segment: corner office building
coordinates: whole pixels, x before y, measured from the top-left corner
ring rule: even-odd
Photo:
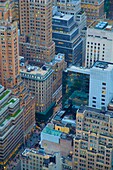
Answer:
[[[36,101],[36,122],[37,120],[37,116],[40,112],[41,115],[46,115],[46,111],[50,109],[53,105],[52,100],[52,94],[53,88],[52,90],[53,74],[53,70],[51,68],[46,66],[42,66],[42,68],[35,66],[27,66],[27,68],[21,69],[21,76],[23,80],[28,87],[31,92],[35,97]]]

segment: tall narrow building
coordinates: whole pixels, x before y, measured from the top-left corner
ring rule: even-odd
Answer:
[[[52,40],[52,0],[44,0],[26,1],[20,0],[20,5],[19,3],[20,11],[20,35],[21,33],[20,40],[20,44],[19,42],[20,48],[20,55],[25,57],[28,61],[33,62],[41,62],[39,63],[49,62],[53,59],[55,52],[55,44]]]
[[[1,2],[0,3],[0,82],[3,86],[7,87],[8,85],[8,80],[11,79],[12,79],[11,84],[12,82],[12,86],[15,86],[17,81],[17,77],[19,73],[18,48],[18,31],[17,22],[13,22],[13,1],[10,1],[10,4],[9,1],[3,1]]]

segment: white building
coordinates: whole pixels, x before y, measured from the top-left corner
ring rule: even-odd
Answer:
[[[89,106],[92,107],[100,109],[103,107],[107,108],[108,104],[111,100],[113,97],[113,64],[112,64],[105,62],[96,62],[92,68],[90,70],[90,81],[89,98]]]
[[[113,30],[113,25],[112,27],[113,21],[112,24],[109,20],[109,22],[106,22],[96,21],[92,23],[87,30],[86,41],[86,49],[85,66],[87,67],[91,67],[94,63],[94,62],[98,60],[100,61],[113,62]]]

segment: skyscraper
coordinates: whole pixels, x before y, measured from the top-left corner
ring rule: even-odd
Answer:
[[[55,44],[52,40],[52,0],[46,0],[40,1],[42,0],[30,1],[26,1],[20,0],[20,35],[21,33],[20,40],[20,44],[19,42],[20,48],[20,55],[25,57],[28,61],[33,62],[40,62],[44,63],[45,62],[49,62],[53,59],[55,52]]]

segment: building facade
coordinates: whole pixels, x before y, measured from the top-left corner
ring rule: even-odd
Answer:
[[[26,85],[30,91],[35,97],[36,103],[36,120],[37,122],[37,117],[38,113],[46,114],[46,112],[52,105],[52,94],[53,90],[52,86],[53,78],[53,71],[50,67],[44,66],[41,67],[41,68],[34,66],[30,66],[30,65],[20,71],[21,76]]]
[[[73,169],[79,170],[83,169],[92,170],[103,170],[103,169],[107,170],[111,170],[113,165],[112,161],[113,157],[113,146],[112,148],[113,142],[113,117],[113,113],[108,111],[104,112],[101,111],[103,110],[95,109],[94,109],[90,107],[82,107],[78,110],[76,118],[76,136],[74,140],[74,147],[73,152],[74,150],[73,159]]]
[[[49,62],[53,59],[55,52],[55,45],[53,41],[52,40],[52,0],[48,1],[48,0],[41,1],[35,0],[37,1],[26,1],[20,0],[20,6],[19,4],[20,14],[20,35],[19,46],[20,56],[24,56],[28,61],[36,63],[37,62],[43,63],[45,62]]]
[[[87,19],[87,25],[89,25],[95,20],[100,19],[104,19],[105,15],[104,10],[104,0],[97,0],[91,1],[93,0],[84,1],[86,0],[81,0],[81,6],[82,10],[86,13]]]
[[[107,109],[109,103],[113,97],[113,77],[112,79],[113,75],[113,65],[112,63],[102,62],[95,62],[95,63],[91,69],[90,67],[90,81],[89,98],[89,105],[90,107],[94,107],[100,109],[103,107],[105,107]]]
[[[74,21],[74,17],[73,15],[65,14],[61,13],[57,11],[53,16],[52,19],[52,26],[53,30],[52,32],[53,40],[55,43],[56,54],[57,53],[64,53],[65,55],[65,61],[67,62],[68,66],[69,64],[73,64],[82,65],[82,50],[81,52],[83,42],[79,32],[79,28],[77,26],[76,22]]]
[[[63,73],[62,90],[63,95],[62,98],[62,105],[64,106],[66,104],[70,103],[74,105],[77,110],[81,105],[88,105],[89,88],[90,74],[90,69],[86,69],[78,67],[72,66],[71,67],[66,69]]]
[[[94,63],[94,62],[98,60],[100,61],[113,62],[113,56],[111,55],[109,55],[113,53],[113,28],[112,26],[113,22],[108,20],[104,20],[106,21],[96,21],[91,24],[87,29],[86,42],[86,48],[85,65],[87,67],[91,67]]]

